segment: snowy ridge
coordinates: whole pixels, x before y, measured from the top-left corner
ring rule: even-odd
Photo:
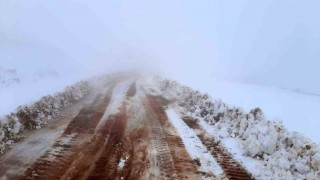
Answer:
[[[271,177],[277,179],[320,179],[320,150],[319,146],[307,138],[295,132],[289,132],[281,123],[269,121],[265,118],[261,109],[257,108],[252,110],[248,113],[244,112],[241,108],[228,106],[224,103],[220,101],[214,101],[206,94],[202,94],[187,87],[181,85],[173,81],[163,80],[159,78],[155,78],[153,84],[158,85],[161,94],[170,99],[176,99],[179,105],[183,110],[181,113],[198,119],[203,129],[219,140],[244,167],[258,179],[267,179]]]

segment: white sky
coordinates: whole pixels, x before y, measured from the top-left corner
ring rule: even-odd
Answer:
[[[132,1],[128,0],[113,1],[91,0],[57,0],[53,1],[33,0],[0,0],[0,66],[31,70],[51,66],[65,73],[84,75],[98,72],[132,68],[147,69],[165,74],[178,79],[208,80],[215,78],[254,83],[270,86],[278,86],[290,88],[299,88],[313,92],[320,92],[320,20],[320,1],[316,0],[246,1],[219,1],[163,0],[159,1],[141,0]]]

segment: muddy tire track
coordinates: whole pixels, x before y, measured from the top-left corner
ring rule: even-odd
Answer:
[[[151,125],[152,143],[157,152],[157,156],[156,158],[159,165],[161,178],[170,179],[201,179],[201,177],[198,173],[196,165],[187,152],[181,138],[177,133],[174,128],[169,121],[167,116],[164,110],[164,107],[169,101],[161,97],[152,96],[148,96],[149,105],[154,114],[155,114],[156,118],[151,121]]]
[[[67,172],[71,165],[78,157],[81,153],[85,152],[86,147],[90,147],[89,144],[85,140],[89,138],[94,132],[95,127],[102,117],[104,112],[110,101],[114,85],[112,85],[107,92],[105,96],[99,94],[92,103],[88,106],[82,108],[79,113],[69,124],[64,133],[54,145],[30,167],[26,171],[24,176],[23,176],[18,179],[62,179],[64,174]]]
[[[226,149],[222,148],[220,144],[212,137],[209,136],[200,126],[196,120],[190,117],[186,117],[182,118],[187,125],[191,128],[195,130],[199,130],[204,133],[198,135],[199,138],[206,147],[207,149],[215,158],[224,171],[225,174],[228,179],[233,180],[254,180],[253,176],[245,169],[242,165],[232,158],[232,156]]]
[[[95,163],[93,170],[89,173],[88,179],[115,179],[118,175],[118,165],[123,154],[125,150],[125,133],[127,117],[126,116],[126,108],[124,104],[119,113],[115,115],[110,116],[106,124],[102,127],[101,134],[104,137],[108,137],[107,144],[105,145],[101,154],[97,161]]]
[[[147,169],[147,154],[146,150],[148,145],[146,142],[148,142],[148,129],[149,127],[145,124],[139,128],[136,128],[130,131],[127,128],[128,117],[127,112],[127,103],[129,102],[124,102],[121,108],[119,113],[110,116],[105,124],[98,133],[103,137],[106,137],[107,140],[94,164],[90,168],[89,172],[83,179],[108,179],[112,180],[117,179],[136,180],[141,179]],[[119,165],[122,160],[122,167]],[[128,94],[132,93],[128,89]]]
[[[121,177],[125,179],[132,180],[137,180],[142,179],[143,176],[147,170],[148,165],[149,163],[147,157],[147,150],[149,142],[149,137],[148,128],[145,124],[143,127],[136,129],[131,132],[130,131],[129,139],[131,143],[130,142],[130,147],[129,152],[127,157],[129,157],[121,173]]]

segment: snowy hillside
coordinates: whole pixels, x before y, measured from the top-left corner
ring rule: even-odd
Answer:
[[[21,71],[20,70],[13,68],[9,68],[1,67],[0,65],[0,89],[7,88],[19,85],[20,84],[33,83],[45,80],[48,80],[59,79],[59,73],[55,70],[50,67],[49,67],[35,71],[25,71],[27,70]]]
[[[221,100],[229,105],[235,105],[240,107],[247,111],[249,111],[254,108],[259,107],[262,109],[267,119],[283,123],[288,130],[298,132],[315,142],[320,144],[320,135],[319,131],[320,125],[320,113],[318,113],[318,107],[320,107],[320,96],[316,96],[315,94],[309,94],[293,91],[289,89],[262,86],[235,82],[221,81],[205,78],[200,81],[199,80],[181,81],[194,89],[206,92],[216,99],[220,99]]]
[[[279,122],[269,121],[265,116],[263,112],[260,108],[253,109],[248,112],[239,107],[229,106],[220,100],[214,100],[206,94],[202,94],[187,87],[181,85],[174,81],[156,79],[154,83],[149,83],[154,87],[158,87],[158,92],[169,99],[176,99],[178,103],[175,108],[185,117],[193,118],[207,133],[219,140],[222,146],[226,147],[228,151],[252,173],[257,179],[267,179],[271,177],[278,179],[315,179],[320,177],[320,150],[319,145],[313,142],[309,139],[298,133],[289,130]]]
[[[0,116],[3,116],[15,110],[18,106],[31,103],[37,100],[46,95],[55,93],[63,90],[67,86],[73,84],[79,80],[79,78],[71,77],[70,76],[66,77],[61,75],[53,69],[49,67],[41,69],[34,71],[28,71],[26,68],[23,72],[16,69],[11,69],[0,67],[0,101],[1,99],[0,108]]]

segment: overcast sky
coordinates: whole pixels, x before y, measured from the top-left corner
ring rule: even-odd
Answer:
[[[206,79],[215,78],[291,88],[299,88],[313,92],[320,92],[320,0],[282,0],[274,1],[270,0],[234,1],[225,0],[221,1],[209,0],[205,1],[171,0],[152,1],[130,0],[113,1],[91,0],[57,0],[53,1],[35,0],[0,0],[0,66],[31,70],[50,66],[64,72],[75,74],[88,74],[97,72],[132,68],[147,69],[169,75],[175,78],[196,79]]]

